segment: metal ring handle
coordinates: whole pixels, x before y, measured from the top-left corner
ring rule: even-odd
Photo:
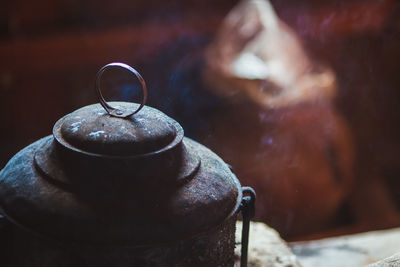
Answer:
[[[115,117],[124,118],[131,116],[135,114],[141,110],[144,106],[146,102],[147,98],[147,89],[145,81],[142,77],[135,69],[128,65],[123,63],[118,62],[114,62],[104,66],[98,71],[96,75],[95,86],[95,90],[101,104],[108,114]],[[111,106],[106,102],[101,92],[100,85],[100,80],[102,75],[106,69],[111,67],[119,67],[125,69],[129,71],[135,75],[139,81],[141,85],[143,94],[142,100],[140,105],[137,109],[133,111],[118,109]]]

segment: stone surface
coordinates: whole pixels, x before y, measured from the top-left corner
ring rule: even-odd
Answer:
[[[400,265],[400,253],[398,253],[394,255],[378,262],[370,265],[367,266],[369,267],[399,267]]]
[[[298,258],[299,262],[305,267],[313,267],[317,266],[332,267],[350,267],[365,266],[386,258],[400,251],[400,228],[394,228],[396,229],[369,232],[365,233],[324,239],[320,240],[301,242],[295,242],[290,245],[294,253]],[[389,264],[394,264],[393,259],[386,260],[371,266],[400,266],[400,265],[386,265]],[[400,256],[397,253],[397,260]]]
[[[275,230],[262,223],[252,222],[250,227],[248,261],[248,267],[301,267],[295,256],[290,249]],[[240,246],[242,226],[242,222],[237,222],[236,227],[236,243],[238,244],[235,249],[235,254],[237,258],[236,266],[239,266],[241,245]]]

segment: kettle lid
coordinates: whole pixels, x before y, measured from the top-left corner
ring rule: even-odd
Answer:
[[[101,154],[102,156],[127,157],[134,157],[158,153],[175,145],[181,141],[184,135],[183,129],[177,122],[158,110],[145,106],[147,95],[147,89],[145,81],[137,71],[128,65],[117,62],[108,64],[102,67],[97,74],[95,84],[95,89],[101,105],[92,105],[84,107],[60,119],[55,125],[53,129],[53,134],[56,140],[62,145],[68,148],[79,152],[91,154]],[[142,88],[142,100],[141,104],[120,102],[107,103],[102,95],[100,87],[100,79],[105,70],[112,67],[120,67],[133,73],[138,79]]]

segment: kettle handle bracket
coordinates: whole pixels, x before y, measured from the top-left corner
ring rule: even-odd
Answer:
[[[243,196],[240,209],[242,214],[243,225],[242,227],[241,256],[241,260],[240,267],[247,267],[248,250],[249,236],[250,220],[254,217],[255,213],[255,205],[256,195],[255,190],[250,187],[242,187],[242,194]]]

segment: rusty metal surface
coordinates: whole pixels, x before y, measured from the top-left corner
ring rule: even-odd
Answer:
[[[129,184],[145,186],[156,186],[151,191],[156,191],[165,185],[172,184],[180,184],[194,177],[200,166],[200,159],[195,151],[188,150],[186,146],[181,144],[173,149],[163,153],[139,159],[135,158],[113,158],[103,157],[95,158],[79,153],[69,151],[62,147],[52,138],[48,138],[34,154],[34,165],[46,180],[47,178],[50,182],[57,183],[61,186],[69,188],[74,186],[79,187],[88,187],[94,190],[102,186],[108,187],[111,179],[115,183]]]
[[[120,118],[109,116],[100,104],[96,104],[83,107],[61,118],[55,125],[53,129],[53,134],[56,140],[62,145],[68,148],[79,152],[101,155],[101,157],[109,156],[122,157],[137,157],[144,154],[157,153],[171,148],[179,143],[183,139],[184,132],[181,126],[174,120],[170,118],[160,111],[150,107],[145,106],[141,112],[128,118]],[[116,108],[136,110],[140,105],[134,103],[118,102],[111,102]]]
[[[59,135],[64,124],[55,125],[54,131],[57,141],[51,135],[38,141],[19,152],[0,173],[0,205],[5,216],[16,224],[24,228],[47,238],[69,243],[123,246],[144,246],[168,243],[193,237],[216,227],[228,219],[237,214],[242,197],[240,185],[237,179],[221,159],[207,148],[187,138],[177,142],[179,132],[171,142],[169,135],[172,131],[157,128],[153,133],[141,135],[138,142],[130,143],[111,152],[108,148],[115,144],[121,129],[110,127],[109,134],[115,134],[114,139],[103,136],[96,143],[94,139],[71,145],[69,139]],[[139,120],[141,113],[148,113],[149,125],[158,124],[151,109],[146,107],[134,117]],[[105,156],[94,152],[86,146],[88,141],[105,148]],[[76,133],[87,138],[91,131],[78,129]],[[151,140],[145,149],[137,149],[139,142]],[[102,125],[93,114],[92,127]],[[75,131],[69,127],[76,121],[68,120],[66,128],[69,132]],[[98,106],[94,105],[79,110],[84,113],[86,108],[96,110]],[[135,152],[131,154],[125,149],[130,145]],[[116,156],[118,151],[128,156]],[[169,125],[161,121],[158,125]],[[98,114],[99,118],[105,114]],[[132,123],[128,121],[120,124]]]
[[[77,245],[69,245],[55,244],[46,240],[39,238],[19,229],[15,229],[13,236],[14,242],[9,243],[10,255],[8,259],[2,258],[1,267],[8,267],[110,267],[146,266],[157,267],[201,267],[205,266],[214,267],[233,267],[235,239],[234,237],[236,217],[231,217],[216,228],[193,238],[176,242],[170,244],[150,247],[132,248],[100,247],[89,247]]]

